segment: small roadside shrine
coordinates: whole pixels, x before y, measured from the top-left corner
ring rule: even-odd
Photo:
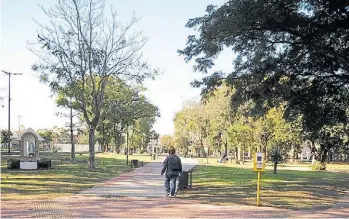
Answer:
[[[31,128],[29,128],[21,135],[20,140],[21,157],[20,162],[20,169],[38,169],[38,161],[40,160],[39,155],[39,144],[45,140]]]

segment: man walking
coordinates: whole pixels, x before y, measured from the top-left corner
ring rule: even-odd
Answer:
[[[181,161],[179,157],[175,155],[175,148],[171,147],[170,146],[169,153],[169,154],[164,161],[163,166],[161,173],[162,176],[166,171],[165,180],[165,182],[166,196],[175,197],[176,189],[176,182],[179,175],[182,171],[182,166]]]

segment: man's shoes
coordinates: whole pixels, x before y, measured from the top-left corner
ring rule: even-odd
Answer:
[[[170,193],[166,193],[165,196],[166,197],[168,197],[172,195]]]
[[[170,195],[169,197],[174,198],[176,197],[175,193],[174,195]]]

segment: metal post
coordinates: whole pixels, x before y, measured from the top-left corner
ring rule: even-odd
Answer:
[[[72,104],[72,100],[71,96],[69,100],[70,108],[70,130],[71,146],[71,155],[72,163],[75,163],[75,146],[74,142],[73,125],[73,113]]]
[[[11,99],[11,77],[12,73],[14,75],[22,75],[22,73],[13,73],[5,71],[1,71],[4,73],[9,76],[9,85],[8,102],[8,154],[10,154],[10,149],[11,137],[11,133],[10,129],[11,127],[10,123],[11,117],[11,105],[10,107]]]
[[[257,185],[257,206],[260,206],[260,176],[261,172],[259,171],[256,173],[258,174]]]
[[[190,173],[190,188],[192,188],[192,171],[188,172]]]
[[[126,137],[126,164],[128,167],[129,153],[129,148],[128,137],[129,135],[128,124],[126,124],[126,130],[127,128]]]
[[[10,111],[11,107],[10,103],[11,99],[11,73],[8,73],[9,79],[9,92],[8,97],[9,95],[8,100],[8,153],[10,156],[10,150],[11,138],[11,134],[10,127],[11,129],[10,123],[11,113],[10,115],[11,109]]]

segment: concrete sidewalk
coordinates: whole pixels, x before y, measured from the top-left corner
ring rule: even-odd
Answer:
[[[79,194],[84,195],[103,196],[108,197],[122,196],[127,197],[163,197],[165,193],[164,186],[164,176],[161,176],[160,173],[162,168],[162,164],[164,157],[162,160],[158,160],[136,169],[130,172],[114,178],[92,188],[84,191]],[[188,158],[181,158],[184,172],[192,168],[197,164],[196,160]]]

